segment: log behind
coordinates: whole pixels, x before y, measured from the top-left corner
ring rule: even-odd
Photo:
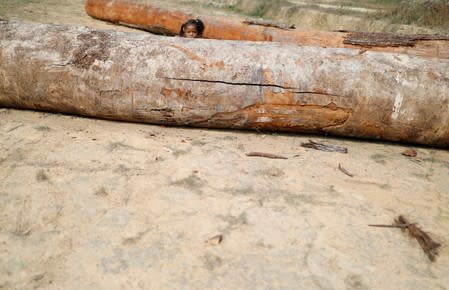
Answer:
[[[416,57],[400,54],[369,52],[359,54],[359,50],[297,46],[285,44],[186,39],[98,30],[88,28],[28,23],[0,22],[0,106],[68,113],[101,118],[158,124],[221,128],[259,129],[302,132],[324,132],[337,135],[410,142],[444,147],[449,145],[449,61]]]
[[[415,35],[400,35],[377,33],[361,33],[288,30],[257,25],[248,25],[237,19],[226,17],[189,14],[181,11],[174,11],[161,8],[148,4],[141,4],[128,0],[86,0],[85,8],[87,13],[94,18],[139,28],[154,32],[175,35],[179,32],[181,26],[187,19],[199,17],[205,22],[206,26],[203,37],[211,39],[261,41],[271,41],[292,43],[302,45],[310,45],[326,47],[336,47],[355,48],[364,50],[381,51],[407,54],[428,57],[432,57],[449,59],[449,36]]]

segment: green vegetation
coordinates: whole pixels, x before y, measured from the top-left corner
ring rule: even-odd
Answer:
[[[263,17],[265,13],[265,5],[261,4],[263,5],[260,5],[255,9],[249,13],[249,16],[256,17]]]
[[[271,9],[276,9],[277,6],[287,1],[277,0],[240,0],[234,5],[229,5],[229,10],[242,14],[257,18],[263,18],[267,12]]]
[[[377,8],[389,7],[398,5],[402,0],[367,0],[363,1],[352,1],[359,5],[366,5],[366,7],[379,7]]]
[[[392,9],[383,15],[387,17],[396,23],[408,24],[412,24],[420,26],[439,27],[449,29],[449,0],[421,0],[419,1],[402,1]]]
[[[399,24],[408,24],[436,28],[449,29],[449,0],[367,0],[363,1],[349,0],[334,1],[329,3],[329,1],[308,1],[304,0],[305,4],[297,5],[293,1],[279,0],[239,0],[233,5],[229,5],[228,9],[235,12],[258,18],[265,18],[269,13],[282,7],[288,7],[293,11],[297,11],[297,9],[309,9],[320,10],[328,13],[373,18],[390,21]],[[364,8],[374,12],[359,10],[353,8]]]

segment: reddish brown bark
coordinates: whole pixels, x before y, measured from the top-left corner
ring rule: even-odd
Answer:
[[[86,12],[92,17],[120,24],[137,27],[156,32],[163,32],[174,35],[178,33],[181,26],[187,19],[200,17],[206,23],[206,29],[204,33],[204,38],[228,40],[269,41],[292,43],[303,45],[313,45],[325,47],[334,47],[355,48],[365,50],[401,53],[426,57],[433,57],[449,59],[449,37],[432,37],[419,35],[411,36],[390,35],[373,33],[357,34],[346,32],[336,32],[289,30],[266,26],[245,24],[241,20],[216,16],[196,15],[185,13],[181,11],[173,11],[156,7],[148,4],[140,4],[127,0],[86,0]]]

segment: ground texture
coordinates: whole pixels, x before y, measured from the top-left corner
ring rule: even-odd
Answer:
[[[446,289],[449,284],[449,151],[412,146],[418,152],[415,158],[400,154],[411,146],[315,136],[174,128],[97,120],[63,115],[5,109],[0,109],[0,289]],[[54,3],[42,6],[30,1],[23,9],[31,9],[28,17],[3,10],[0,15],[18,19],[39,20],[33,9],[46,10],[47,21],[116,28],[82,15],[82,1],[74,1],[78,8],[71,11]],[[441,244],[440,255],[434,263],[430,262],[416,242],[398,229],[367,227],[372,223],[390,224],[400,214],[415,222]],[[347,147],[349,153],[325,152],[300,147],[309,140]],[[281,155],[289,159],[272,159],[245,156],[252,150]],[[215,235],[222,235],[222,242],[206,242]],[[350,177],[339,169],[339,164],[354,176]]]

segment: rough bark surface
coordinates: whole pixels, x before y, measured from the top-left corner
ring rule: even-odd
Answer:
[[[303,45],[313,45],[327,47],[335,47],[356,48],[364,50],[381,51],[407,54],[412,55],[449,59],[449,36],[437,36],[419,35],[409,36],[379,33],[362,33],[311,31],[289,30],[261,25],[253,25],[240,21],[223,17],[201,15],[201,16],[185,13],[181,11],[173,11],[160,8],[147,4],[141,4],[126,0],[86,0],[86,13],[95,18],[147,30],[151,32],[160,33],[167,35],[176,35],[184,22],[189,19],[200,17],[205,23],[204,37],[212,39],[260,41],[271,41],[293,43]]]
[[[301,132],[323,132],[339,135],[412,142],[444,147],[449,145],[449,61],[374,52],[360,53],[356,50],[299,46],[275,43],[236,42],[160,37],[55,25],[0,22],[0,106],[69,113],[101,118],[158,124],[221,128],[262,129]]]
[[[344,43],[349,44],[358,45],[366,47],[392,47],[411,46],[415,46],[419,41],[432,40],[441,40],[448,41],[447,45],[449,46],[449,36],[429,35],[398,35],[386,33],[378,33],[356,32],[350,32],[345,38]]]

